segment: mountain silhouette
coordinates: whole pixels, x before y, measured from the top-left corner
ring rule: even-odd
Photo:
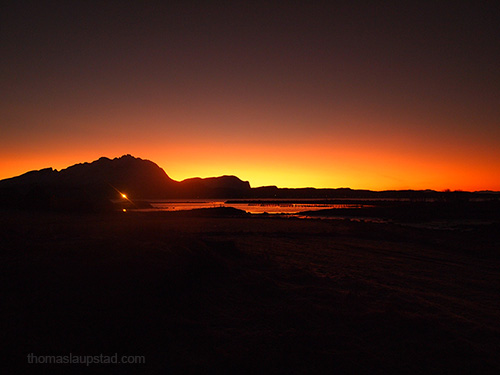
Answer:
[[[130,155],[125,155],[119,158],[111,159],[103,157],[91,163],[76,164],[60,171],[56,171],[51,168],[34,171],[6,180],[0,181],[0,187],[10,187],[23,188],[35,186],[41,188],[57,189],[64,188],[80,188],[113,190],[126,191],[130,194],[145,197],[164,193],[165,189],[172,188],[176,183],[161,168],[151,161],[136,158]]]
[[[102,157],[94,162],[77,164],[59,171],[49,168],[36,171],[31,171],[19,176],[0,181],[0,205],[5,206],[14,206],[18,205],[46,209],[44,208],[85,207],[94,210],[94,205],[105,206],[110,199],[119,198],[122,193],[133,199],[162,198],[230,198],[244,196],[246,192],[250,191],[250,183],[233,176],[227,176],[208,178],[193,178],[178,182],[170,178],[163,169],[153,162],[127,155],[112,159]]]
[[[192,178],[181,181],[176,181],[169,177],[165,171],[153,162],[127,155],[112,159],[102,157],[94,162],[77,164],[59,171],[49,168],[28,172],[22,175],[0,181],[0,207],[81,211],[94,211],[107,210],[113,207],[112,201],[120,198],[122,193],[135,202],[145,199],[201,198],[206,199],[314,199],[318,200],[333,199],[400,199],[425,201],[429,200],[466,201],[472,198],[487,199],[498,199],[498,193],[494,192],[471,193],[467,192],[438,192],[431,190],[416,190],[384,191],[356,190],[348,188],[326,189],[304,188],[281,188],[270,186],[251,188],[248,181],[243,181],[235,176],[227,176],[204,178]]]
[[[243,181],[234,176],[229,176],[225,175],[220,177],[203,178],[192,178],[181,181],[177,187],[177,196],[192,197],[224,198],[236,198],[249,195],[251,188],[248,181]]]

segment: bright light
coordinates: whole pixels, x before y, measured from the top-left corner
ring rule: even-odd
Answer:
[[[125,208],[121,211],[126,212],[127,212],[127,210]]]
[[[127,199],[127,198],[126,194],[123,194],[122,192],[121,196],[125,199]]]

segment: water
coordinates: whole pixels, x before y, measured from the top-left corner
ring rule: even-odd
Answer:
[[[257,202],[241,201],[243,202],[233,201],[228,202],[221,200],[201,200],[191,199],[189,200],[162,200],[148,201],[152,207],[147,211],[176,211],[198,209],[205,208],[226,207],[230,207],[242,210],[254,214],[260,214],[264,213],[275,214],[294,214],[305,211],[313,211],[327,209],[358,208],[368,207],[366,204],[348,203],[344,204],[338,202],[334,203],[313,203],[306,200],[294,202],[281,202],[278,200],[264,200]]]

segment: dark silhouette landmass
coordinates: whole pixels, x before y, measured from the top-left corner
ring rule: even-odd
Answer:
[[[110,200],[118,198],[122,192],[133,200],[152,198],[213,198],[224,197],[229,198],[245,196],[250,189],[250,184],[233,176],[225,176],[210,178],[193,178],[178,182],[172,179],[155,163],[128,155],[119,158],[111,159],[103,157],[91,163],[76,164],[60,171],[49,168],[29,172],[19,176],[0,181],[0,205],[7,207],[21,207],[33,209],[77,210],[103,211],[113,208]]]
[[[151,161],[126,155],[113,159],[103,157],[91,163],[76,164],[60,171],[49,168],[29,172],[22,175],[0,181],[0,207],[80,211],[106,211],[114,208],[111,200],[118,198],[122,192],[137,205],[148,205],[140,201],[144,199],[164,199],[189,198],[246,199],[250,200],[263,199],[379,199],[422,201],[435,200],[451,202],[463,202],[475,199],[499,199],[500,193],[484,191],[480,192],[440,192],[432,190],[397,190],[383,191],[357,190],[346,188],[327,189],[305,188],[279,188],[275,186],[270,186],[251,188],[249,181],[243,181],[235,176],[226,176],[207,178],[192,178],[181,181],[172,180],[164,170]]]

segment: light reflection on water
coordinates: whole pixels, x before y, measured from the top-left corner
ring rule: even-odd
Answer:
[[[275,214],[293,214],[305,211],[313,211],[325,209],[358,208],[368,207],[367,205],[359,204],[320,204],[303,202],[299,203],[285,203],[277,201],[273,201],[258,203],[226,203],[225,201],[205,200],[201,201],[191,200],[187,201],[173,200],[167,201],[154,201],[150,203],[153,211],[176,211],[198,209],[203,208],[230,207],[242,210],[254,214],[260,214],[264,213]]]

